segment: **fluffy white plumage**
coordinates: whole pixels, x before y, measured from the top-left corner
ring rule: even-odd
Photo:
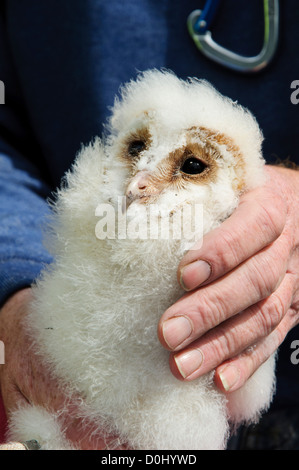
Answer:
[[[274,358],[269,359],[248,381],[242,389],[226,396],[218,391],[213,383],[213,372],[190,383],[183,383],[174,378],[168,367],[168,352],[163,349],[157,338],[157,325],[162,313],[184,293],[177,284],[176,272],[179,261],[194,240],[168,238],[152,239],[112,238],[100,239],[94,235],[99,219],[99,204],[108,204],[117,212],[120,207],[118,198],[126,195],[126,205],[120,212],[135,227],[142,223],[146,208],[152,203],[164,211],[153,215],[153,224],[170,215],[171,224],[176,224],[174,214],[181,208],[203,204],[203,217],[195,221],[196,238],[220,224],[236,207],[241,193],[263,182],[262,136],[256,121],[248,111],[219,94],[208,82],[195,79],[183,81],[170,72],[153,70],[144,73],[121,89],[121,99],[115,101],[106,138],[96,140],[81,151],[72,169],[66,176],[66,184],[58,193],[52,224],[47,237],[56,262],[42,276],[34,288],[35,298],[29,320],[30,329],[37,351],[71,397],[74,392],[81,395],[80,416],[94,419],[103,430],[119,434],[120,441],[138,449],[225,449],[230,424],[256,421],[262,411],[269,406],[274,388]],[[69,448],[58,419],[44,410],[28,406],[15,412],[11,418],[10,437],[17,440],[37,439],[45,449]],[[104,219],[110,228],[114,225],[113,212],[108,211]]]

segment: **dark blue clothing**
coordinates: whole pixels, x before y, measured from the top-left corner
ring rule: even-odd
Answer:
[[[80,146],[101,133],[111,105],[120,85],[145,69],[165,67],[173,70],[181,77],[196,76],[209,80],[223,93],[245,105],[255,114],[265,134],[264,155],[268,162],[288,157],[299,164],[299,107],[290,102],[291,82],[299,78],[299,12],[297,0],[280,1],[280,37],[278,50],[272,63],[265,71],[254,75],[240,75],[210,61],[201,55],[190,38],[186,26],[186,19],[191,11],[204,6],[204,0],[46,0],[2,0],[0,7],[0,78],[5,84],[5,104],[0,106],[0,303],[4,302],[11,293],[32,283],[43,267],[51,258],[42,245],[40,228],[48,211],[45,200],[59,183],[63,174],[70,166]],[[225,0],[220,7],[212,27],[214,39],[226,47],[245,55],[254,55],[260,50],[263,40],[263,8],[261,0],[241,1]],[[286,403],[299,407],[299,367],[290,363],[290,339],[287,338],[281,350],[278,373],[284,379],[278,383],[277,406]],[[299,339],[298,327],[291,332],[289,338]]]

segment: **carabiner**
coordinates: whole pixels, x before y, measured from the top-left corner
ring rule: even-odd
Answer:
[[[206,4],[203,10],[194,10],[189,16],[187,20],[187,24],[189,32],[199,50],[206,56],[212,60],[226,67],[242,73],[253,72],[257,72],[265,68],[269,63],[273,57],[277,48],[279,31],[279,0],[264,0],[264,41],[262,49],[258,55],[250,57],[243,56],[235,53],[221,46],[213,40],[211,32],[207,29],[215,13],[220,0],[209,0]]]

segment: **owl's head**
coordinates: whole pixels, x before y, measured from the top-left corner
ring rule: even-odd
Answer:
[[[261,153],[262,134],[255,119],[249,111],[228,98],[224,97],[206,81],[194,79],[183,81],[170,72],[164,71],[152,70],[139,75],[136,81],[132,81],[122,88],[120,99],[116,99],[108,126],[110,134],[107,143],[107,153],[123,169],[118,184],[118,195],[126,195],[126,210],[128,214],[150,204],[166,207],[169,214],[173,214],[179,208],[185,205],[203,204],[205,232],[218,222],[228,216],[236,206],[239,194],[261,183],[263,160]]]
[[[61,234],[52,240],[53,252],[69,250],[73,239],[72,256],[80,256],[94,244],[93,253],[101,253],[102,245],[98,239],[105,239],[105,249],[111,243],[112,256],[119,256],[118,262],[150,263],[162,269],[165,264],[165,253],[169,253],[169,260],[173,260],[173,252],[178,256],[193,245],[192,234],[190,238],[167,239],[167,235],[180,234],[180,226],[188,224],[196,239],[221,223],[236,208],[241,193],[258,185],[263,181],[263,161],[261,153],[262,136],[255,119],[246,109],[221,95],[207,82],[195,79],[181,80],[171,72],[153,70],[142,74],[122,88],[120,98],[116,99],[107,128],[108,132],[103,140],[97,138],[80,152],[72,168],[66,176],[55,205],[56,216],[52,232]],[[143,227],[150,223],[150,236],[136,243],[123,232],[123,218],[118,215],[126,217],[125,229]],[[202,207],[202,212],[184,210]],[[171,223],[173,230],[169,230],[165,221]],[[157,226],[161,237],[156,241]],[[147,220],[148,208],[152,217]],[[180,213],[187,218],[179,218]],[[125,202],[120,206],[119,199]]]

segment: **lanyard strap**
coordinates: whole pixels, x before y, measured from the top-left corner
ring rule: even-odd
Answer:
[[[193,27],[194,27],[194,31],[198,34],[202,34],[206,32],[209,28],[213,20],[221,0],[207,0],[203,9],[201,12],[200,16],[195,23]]]
[[[208,0],[205,5],[203,10],[195,10],[188,16],[187,24],[189,32],[197,47],[205,56],[229,69],[244,73],[257,72],[265,68],[274,56],[278,44],[279,22],[279,0],[263,0],[264,8],[264,42],[260,53],[252,57],[246,57],[235,53],[221,46],[213,40],[209,27],[213,19],[220,1],[221,0]]]

